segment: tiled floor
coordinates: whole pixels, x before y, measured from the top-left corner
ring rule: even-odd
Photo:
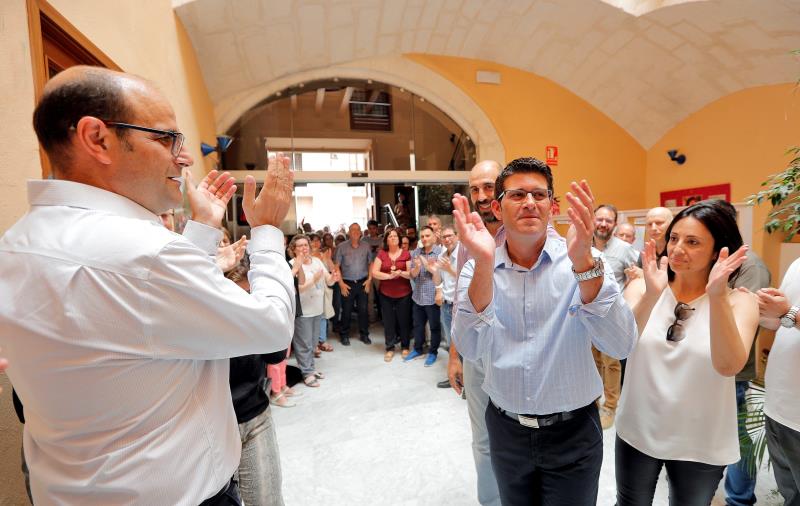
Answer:
[[[318,358],[317,369],[327,375],[320,388],[295,387],[304,394],[293,408],[273,407],[282,461],[284,498],[287,506],[380,505],[476,505],[475,475],[471,451],[471,437],[465,402],[450,389],[437,389],[434,383],[446,377],[447,352],[442,351],[434,367],[424,368],[422,359],[403,364],[399,354],[388,364],[383,361],[383,336],[380,324],[371,326],[372,346],[367,346],[354,338],[350,347],[342,347],[335,337],[332,341],[335,351]],[[603,464],[598,505],[613,505],[615,501],[614,457],[613,453],[614,429],[605,431]],[[781,505],[772,473],[763,468],[758,477],[757,495],[760,505]],[[662,473],[654,505],[668,505],[666,483]],[[719,492],[713,504],[724,504],[724,494]]]

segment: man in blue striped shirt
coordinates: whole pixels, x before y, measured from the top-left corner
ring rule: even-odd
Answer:
[[[602,431],[595,401],[604,390],[591,353],[591,344],[610,356],[624,359],[635,345],[636,329],[634,317],[622,298],[611,268],[605,268],[598,251],[591,249],[594,226],[592,193],[587,182],[573,183],[566,197],[571,207],[567,212],[572,222],[567,240],[546,234],[553,201],[553,178],[549,167],[538,159],[525,158],[512,161],[501,173],[495,185],[497,196],[491,207],[504,223],[507,241],[499,248],[477,213],[470,213],[466,197],[454,196],[454,216],[460,238],[474,258],[463,267],[459,281],[453,339],[464,360],[482,360],[486,371],[483,387],[491,399],[486,412],[492,462],[503,505],[554,504],[595,505],[602,457]]]

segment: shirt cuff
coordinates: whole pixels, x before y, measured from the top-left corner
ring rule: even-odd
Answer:
[[[476,330],[480,330],[482,326],[490,326],[494,323],[495,315],[493,303],[494,301],[493,297],[487,306],[482,312],[478,312],[474,307],[471,302],[468,294],[463,300],[459,300],[458,307],[458,312],[468,319],[470,326],[476,327]]]
[[[249,254],[269,251],[283,254],[284,235],[281,230],[271,225],[262,225],[251,229],[251,238],[247,246],[247,250]]]
[[[576,314],[580,312],[587,313],[592,316],[605,317],[608,313],[616,300],[620,295],[618,285],[612,273],[607,272],[604,276],[603,284],[597,295],[592,302],[584,304],[581,298],[580,289],[576,289],[571,302],[569,309],[570,314]]]
[[[214,257],[216,256],[218,246],[222,238],[223,232],[218,229],[189,219],[184,229],[183,236],[208,255]]]

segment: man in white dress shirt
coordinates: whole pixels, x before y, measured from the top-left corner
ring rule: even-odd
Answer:
[[[181,205],[181,170],[193,162],[183,147],[174,112],[165,97],[144,79],[100,68],[73,67],[57,75],[46,86],[34,113],[34,129],[52,165],[54,179],[28,182],[29,212],[0,238],[0,292],[8,302],[0,305],[0,342],[11,364],[7,372],[25,407],[24,452],[30,470],[33,499],[37,505],[62,504],[100,505],[115,504],[155,505],[240,504],[233,476],[240,459],[240,440],[228,382],[228,357],[285,350],[291,340],[295,308],[292,276],[283,256],[283,235],[276,227],[285,215],[291,195],[292,179],[286,158],[271,159],[262,193],[256,198],[253,178],[245,181],[244,208],[252,229],[250,295],[225,278],[213,260],[221,234],[218,228],[227,203],[235,189],[229,175],[211,172],[196,189],[186,181],[193,216],[182,237],[162,227],[157,214]]]

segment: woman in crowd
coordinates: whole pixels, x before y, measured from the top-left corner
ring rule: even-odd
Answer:
[[[409,251],[410,247],[410,239],[406,236],[405,235],[401,237],[401,249],[405,251]]]
[[[758,323],[758,306],[754,295],[728,289],[728,281],[746,259],[746,250],[734,219],[717,201],[704,201],[683,210],[673,220],[666,232],[666,251],[657,259],[654,240],[647,244],[644,253],[644,277],[631,282],[625,291],[625,298],[635,314],[640,337],[629,359],[617,415],[616,464],[617,502],[619,506],[651,505],[661,467],[666,466],[669,485],[670,505],[690,506],[710,504],[726,466],[740,460],[734,376],[745,366]]]
[[[315,351],[315,357],[319,357],[322,352],[332,352],[334,348],[327,340],[328,334],[328,319],[334,316],[333,303],[333,288],[329,286],[324,286],[323,313],[320,322],[320,329],[317,347]],[[318,233],[309,235],[311,247],[311,255],[320,260],[325,267],[328,273],[334,276],[334,281],[338,281],[337,274],[338,273],[332,260],[332,250],[324,245],[322,241],[321,237]]]
[[[300,318],[295,318],[295,330],[293,340],[293,345],[297,362],[303,376],[304,383],[311,388],[320,386],[318,380],[324,378],[323,374],[315,370],[314,357],[314,349],[318,340],[320,324],[324,308],[324,284],[329,286],[335,282],[334,276],[330,274],[320,260],[310,255],[310,244],[307,236],[298,234],[291,241],[289,247],[290,255],[294,257],[291,261],[292,266],[301,265],[306,280],[298,286],[303,314]]]
[[[394,356],[396,344],[400,340],[403,358],[409,353],[411,312],[411,303],[410,266],[411,258],[409,252],[400,248],[400,238],[398,232],[393,229],[384,235],[383,248],[379,250],[377,256],[372,265],[372,278],[380,281],[379,289],[381,294],[382,314],[385,333],[385,353],[384,360],[389,363]]]

